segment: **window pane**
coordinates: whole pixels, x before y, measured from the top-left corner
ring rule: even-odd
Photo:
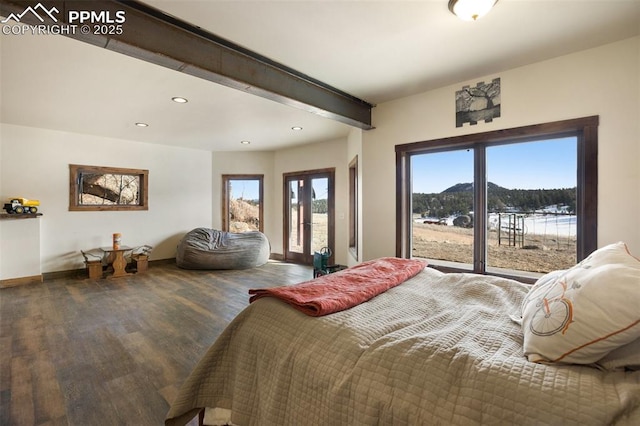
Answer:
[[[469,264],[473,264],[473,150],[460,150],[411,156],[412,178],[412,257],[420,257]]]
[[[559,139],[488,147],[486,151],[488,186],[488,243],[487,266],[515,270],[545,273],[553,270],[570,268],[576,261],[576,239],[577,225],[576,206],[577,184],[577,141],[574,137]]]
[[[312,178],[312,202],[311,253],[314,253],[329,245],[328,242],[328,178]]]
[[[356,155],[349,165],[349,249],[355,259],[358,259],[358,161]]]
[[[231,179],[228,181],[229,201],[229,232],[235,233],[260,230],[260,180],[256,179]]]
[[[304,249],[303,241],[304,235],[304,225],[305,221],[304,214],[304,205],[303,201],[304,195],[304,180],[293,180],[289,182],[289,193],[290,193],[288,206],[289,210],[289,238],[288,247],[290,252],[303,253]]]

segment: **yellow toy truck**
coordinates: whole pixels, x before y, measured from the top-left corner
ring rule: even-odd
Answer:
[[[24,198],[17,197],[10,199],[10,203],[4,203],[4,209],[7,213],[12,214],[17,214],[30,213],[34,214],[38,211],[38,207],[40,204],[39,200],[31,200]]]

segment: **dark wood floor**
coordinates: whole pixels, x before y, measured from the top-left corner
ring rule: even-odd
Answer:
[[[248,289],[295,283],[313,278],[311,267],[275,262],[270,262],[262,267],[243,271],[184,271],[172,264],[152,265],[147,273],[111,280],[57,279],[38,284],[0,289],[0,425],[101,425],[161,425],[172,401],[180,386],[199,359],[233,317],[248,305]]]

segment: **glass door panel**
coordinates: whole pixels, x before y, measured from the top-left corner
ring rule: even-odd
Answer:
[[[577,216],[576,211],[577,189],[577,138],[568,138],[502,145],[486,148],[488,186],[487,251],[487,267],[539,273],[568,268],[576,264],[577,240]]]
[[[459,150],[416,155],[411,157],[412,191],[412,257],[418,257],[472,265],[474,261],[473,257],[474,241],[473,218],[474,200],[473,184],[474,178],[473,172],[474,154],[472,149]]]
[[[329,221],[328,206],[328,178],[325,177],[321,178],[315,178],[311,179],[312,189],[312,207],[311,244],[311,254],[329,245],[328,236],[328,225]]]
[[[288,209],[289,213],[288,228],[288,251],[295,253],[304,253],[304,225],[306,221],[304,217],[305,211],[305,205],[303,201],[304,197],[304,180],[292,179],[294,180],[289,181],[289,200]]]
[[[306,264],[313,264],[313,253],[327,246],[333,252],[334,213],[333,208],[334,202],[333,198],[334,172],[332,170],[285,175],[285,221],[285,260]],[[332,255],[329,261],[333,261]]]

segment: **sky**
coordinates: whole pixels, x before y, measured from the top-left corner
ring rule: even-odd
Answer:
[[[259,180],[232,180],[231,187],[231,198],[237,199],[242,198],[246,200],[258,200],[259,196]]]
[[[575,137],[498,146],[487,148],[487,169],[488,181],[509,189],[546,189],[567,188],[576,187],[577,142]],[[473,153],[470,149],[412,156],[413,193],[438,193],[458,183],[468,183],[473,181]]]

